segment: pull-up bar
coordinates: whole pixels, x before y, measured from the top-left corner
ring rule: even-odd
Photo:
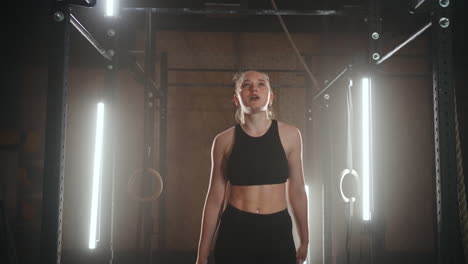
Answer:
[[[150,9],[154,13],[160,14],[175,15],[290,15],[313,16],[324,16],[343,15],[348,14],[344,11],[332,10],[285,10],[263,9],[230,9],[196,8],[151,8],[129,7],[123,7],[122,9],[123,11],[144,12]]]

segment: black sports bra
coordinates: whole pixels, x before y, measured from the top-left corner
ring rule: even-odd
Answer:
[[[250,136],[243,131],[239,124],[235,126],[235,130],[234,141],[231,153],[227,161],[226,176],[232,185],[256,185],[277,184],[286,182],[289,175],[289,168],[287,158],[279,136],[277,120],[272,120],[271,126],[264,135],[257,137]]]

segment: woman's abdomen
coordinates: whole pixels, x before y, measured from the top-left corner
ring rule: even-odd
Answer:
[[[286,183],[281,184],[261,185],[242,186],[232,185],[229,197],[229,203],[233,206],[241,210],[248,212],[262,214],[269,214],[281,211],[287,208],[286,193]]]

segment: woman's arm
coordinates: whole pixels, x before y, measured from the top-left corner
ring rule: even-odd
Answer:
[[[226,191],[226,181],[223,174],[224,145],[219,135],[214,138],[211,154],[212,165],[209,185],[203,212],[200,237],[198,248],[197,264],[206,264],[210,248],[216,228],[218,224],[222,209]]]
[[[289,137],[288,137],[291,142],[291,150],[288,156],[289,172],[288,189],[287,189],[289,201],[292,208],[293,214],[296,221],[296,227],[297,227],[300,240],[300,244],[297,255],[298,263],[302,263],[306,259],[309,240],[308,213],[308,205],[303,172],[302,147],[302,142],[301,135],[298,129],[294,128],[291,132]]]

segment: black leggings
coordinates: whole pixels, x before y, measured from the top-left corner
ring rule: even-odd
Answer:
[[[243,211],[232,206],[228,205],[222,216],[214,251],[215,264],[259,264],[263,263],[274,264],[296,264],[296,254],[292,231],[292,225],[291,218],[287,209],[273,214],[257,214]]]

